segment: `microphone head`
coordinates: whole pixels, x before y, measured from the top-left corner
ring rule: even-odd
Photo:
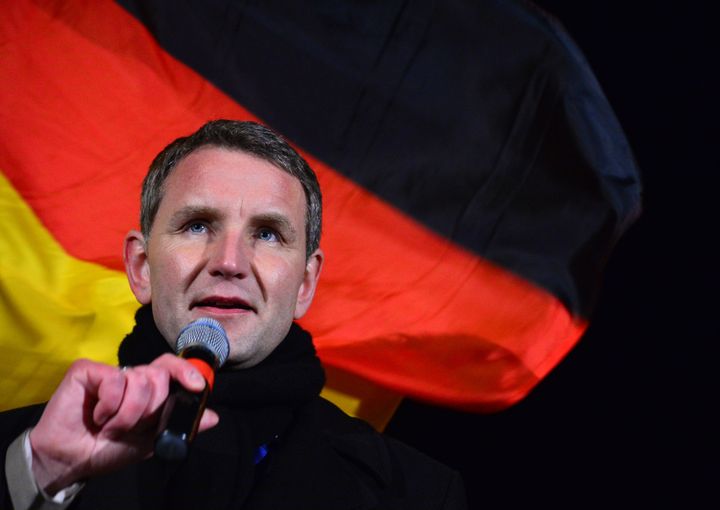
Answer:
[[[176,352],[179,354],[185,349],[192,346],[200,346],[205,348],[211,352],[218,360],[218,368],[222,366],[228,358],[229,352],[229,343],[226,332],[221,324],[216,320],[209,318],[201,318],[192,322],[183,328],[178,336],[176,347]]]

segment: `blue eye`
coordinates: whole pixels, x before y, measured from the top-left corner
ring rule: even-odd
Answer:
[[[264,228],[259,230],[257,235],[258,239],[268,242],[273,242],[278,241],[278,237],[276,233],[272,230],[267,228]]]
[[[189,223],[187,230],[191,233],[198,234],[203,233],[207,231],[207,227],[203,223],[195,222],[190,224]]]

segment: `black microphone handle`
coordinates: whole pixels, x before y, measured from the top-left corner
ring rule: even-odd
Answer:
[[[155,444],[155,454],[162,459],[170,461],[177,461],[185,459],[188,453],[190,443],[194,440],[204,411],[211,388],[207,381],[204,388],[201,392],[192,392],[185,389],[179,383],[172,381],[170,393],[163,411],[163,419],[167,418],[167,424],[164,430],[157,438]],[[217,363],[217,359],[212,352],[200,346],[191,346],[179,355],[185,358],[196,358],[206,362],[209,366],[214,368]]]

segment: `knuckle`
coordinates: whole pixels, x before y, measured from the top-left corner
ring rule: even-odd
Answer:
[[[152,373],[152,379],[155,384],[156,385],[161,387],[169,385],[170,376],[169,372],[166,370],[155,368]]]
[[[171,361],[178,358],[174,354],[168,353],[164,353],[156,359],[154,363],[158,362],[162,364],[168,363],[172,363],[174,361]]]
[[[136,390],[138,399],[142,399],[152,392],[152,384],[149,378],[147,373],[141,373],[137,375]]]
[[[152,380],[154,384],[166,384],[170,377],[169,368],[163,362],[159,362],[156,364],[152,364],[147,367],[146,373],[148,378]]]
[[[128,377],[128,382],[125,391],[125,398],[127,406],[133,406],[142,401],[150,391],[150,387],[145,376],[139,373],[136,373]]]
[[[85,358],[81,358],[72,362],[68,370],[70,372],[75,372],[84,370],[94,365],[95,363]]]

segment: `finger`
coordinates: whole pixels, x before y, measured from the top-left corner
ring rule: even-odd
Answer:
[[[97,394],[98,400],[93,411],[93,421],[99,426],[104,425],[110,418],[116,414],[121,405],[126,385],[126,379],[125,374],[118,369],[105,375],[100,382]]]
[[[98,423],[103,423],[116,412],[120,405],[124,391],[125,381],[117,368],[83,359],[79,359],[73,363],[47,405],[31,436],[31,443],[33,454],[42,459],[46,466],[53,462],[70,466],[84,458],[84,446],[82,439],[86,432],[94,433]]]
[[[167,370],[172,378],[180,383],[182,386],[191,391],[196,392],[202,391],[206,385],[206,381],[197,369],[191,363],[184,359],[171,354],[164,354],[152,362],[151,366],[157,367]]]
[[[201,419],[198,430],[200,432],[207,430],[217,425],[219,421],[219,417],[217,413],[210,409],[206,408]]]
[[[146,416],[146,412],[150,403],[153,399],[153,386],[143,368],[138,369],[132,369],[122,372],[126,380],[125,390],[123,396],[119,409],[105,425],[103,432],[108,435],[113,436],[126,432],[136,427],[138,423]]]
[[[57,400],[59,406],[71,405],[72,402],[66,402],[65,395],[73,395],[72,386],[79,387],[84,401],[96,404],[92,410],[92,417],[95,424],[102,425],[111,416],[116,413],[121,403],[125,385],[125,378],[116,367],[84,359],[80,359],[73,363],[69,369],[63,382],[54,395],[50,405],[54,404],[53,400]]]
[[[152,395],[148,403],[148,406],[145,411],[145,416],[155,415],[163,406],[169,394],[170,382],[170,373],[163,368],[149,365],[142,367],[144,373],[151,385]]]

